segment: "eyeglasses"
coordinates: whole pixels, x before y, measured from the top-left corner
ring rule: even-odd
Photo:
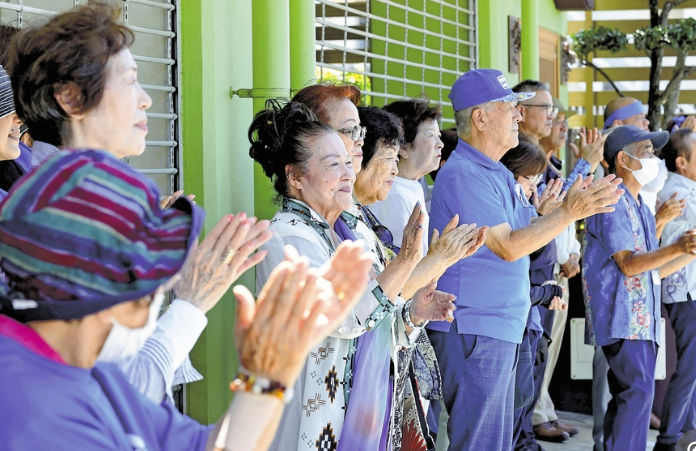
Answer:
[[[352,141],[357,141],[360,139],[364,139],[366,135],[366,127],[357,125],[351,128],[347,128],[337,129],[337,132],[350,137]]]
[[[541,180],[543,176],[544,175],[540,173],[532,177],[524,176],[522,176],[530,182],[530,185],[534,185],[538,184]]]
[[[528,107],[534,107],[545,108],[546,110],[546,115],[549,116],[555,117],[558,113],[559,109],[558,108],[548,104],[523,104],[523,106]]]

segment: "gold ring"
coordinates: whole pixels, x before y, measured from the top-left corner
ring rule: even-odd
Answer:
[[[233,259],[235,254],[235,250],[227,248],[223,254],[221,259],[223,264],[229,264],[232,260]]]

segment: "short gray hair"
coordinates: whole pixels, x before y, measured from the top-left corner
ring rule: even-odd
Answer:
[[[490,111],[491,102],[487,102],[482,104],[472,106],[455,112],[454,118],[457,131],[457,135],[461,138],[466,138],[470,137],[472,126],[472,114],[475,109],[481,109],[485,111]]]

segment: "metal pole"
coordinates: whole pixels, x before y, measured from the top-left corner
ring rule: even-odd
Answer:
[[[530,79],[539,80],[539,7],[538,0],[522,0],[521,21],[521,35],[522,80]]]
[[[254,90],[283,90],[284,96],[289,97],[290,93],[290,56],[289,45],[290,33],[289,29],[290,15],[288,2],[272,0],[254,0],[252,13],[253,80]],[[261,166],[255,163],[254,178],[254,190],[255,214],[260,219],[266,219],[271,218],[278,208],[272,202],[274,193],[269,179],[263,172]],[[266,97],[254,97],[254,111],[258,111],[264,108]]]
[[[294,91],[299,90],[308,85],[313,84],[316,78],[316,58],[315,45],[316,39],[315,32],[315,4],[314,0],[290,0],[289,4],[290,8],[290,59],[291,63],[290,70],[290,86]]]
[[[594,127],[596,122],[594,107],[595,101],[595,97],[593,89],[593,83],[595,79],[595,69],[588,67],[584,67],[584,76],[586,84],[586,88],[584,98],[585,118],[584,125],[590,128]],[[588,30],[593,27],[592,11],[585,11],[585,29]],[[587,61],[592,62],[592,54],[587,56]]]

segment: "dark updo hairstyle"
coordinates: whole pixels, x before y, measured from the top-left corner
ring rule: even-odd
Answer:
[[[270,99],[266,101],[265,109],[256,114],[249,129],[248,138],[251,144],[249,155],[262,166],[264,172],[273,182],[277,193],[276,202],[289,194],[289,189],[285,166],[290,165],[304,173],[313,154],[318,138],[337,133],[334,129],[322,122],[304,105],[300,103],[276,99]]]
[[[441,136],[440,138],[444,145],[441,151],[441,164],[448,160],[452,153],[456,148],[458,144],[459,138],[455,127],[449,129],[441,130]],[[435,182],[439,168],[429,173]]]
[[[8,57],[7,71],[10,76],[15,97],[16,113],[29,128],[34,139],[60,147],[70,139],[69,116],[54,97],[65,89],[71,104],[77,112],[86,113],[98,105],[102,98],[107,77],[106,67],[109,58],[133,43],[134,37],[133,32],[120,22],[122,3],[116,0],[90,0],[87,5],[79,6],[53,17],[46,22],[38,21],[21,30],[13,39]]]
[[[405,99],[393,102],[383,107],[384,110],[394,114],[401,119],[403,125],[404,133],[405,143],[412,143],[415,139],[417,135],[418,127],[421,123],[427,120],[433,120],[438,121],[442,115],[439,107],[431,107],[426,99]]]
[[[292,102],[297,102],[305,105],[313,112],[320,121],[329,123],[334,112],[336,102],[347,99],[356,106],[360,104],[361,92],[356,86],[344,84],[337,84],[329,82],[325,82],[314,85],[308,86],[302,89],[292,98]]]
[[[524,139],[520,139],[519,143],[516,147],[511,149],[504,155],[500,161],[504,165],[512,172],[515,178],[522,176],[533,176],[546,170],[548,164],[545,153],[539,146]]]
[[[373,157],[379,145],[392,146],[401,146],[404,142],[403,128],[400,119],[393,114],[376,107],[358,107],[360,121],[366,128],[366,134],[362,148],[363,153],[362,168],[365,169]]]

